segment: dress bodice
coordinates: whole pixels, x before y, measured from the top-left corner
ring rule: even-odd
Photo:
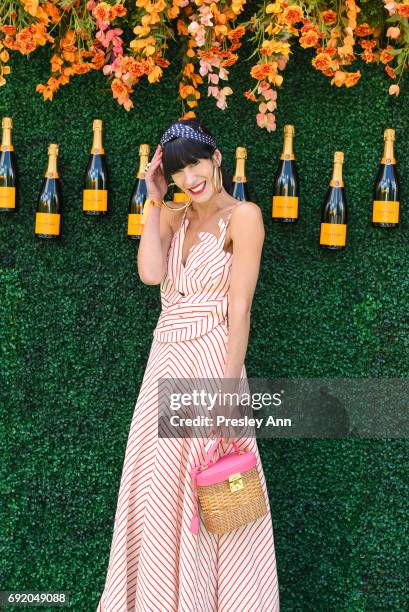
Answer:
[[[166,259],[166,270],[160,285],[162,310],[156,327],[153,334],[156,339],[163,342],[176,342],[191,339],[205,334],[221,323],[227,323],[228,315],[228,292],[230,284],[230,276],[233,254],[224,250],[226,234],[232,211],[228,213],[226,219],[220,218],[218,222],[220,233],[218,237],[213,233],[205,231],[199,232],[200,241],[192,245],[187,255],[185,266],[182,262],[183,246],[189,222],[185,209],[181,224],[173,236]]]

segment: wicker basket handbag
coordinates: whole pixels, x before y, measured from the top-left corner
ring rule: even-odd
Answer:
[[[204,464],[192,468],[191,472],[195,507],[195,512],[190,525],[190,530],[193,534],[197,534],[199,530],[199,518],[198,497],[201,507],[205,526],[208,531],[215,534],[221,534],[238,528],[266,515],[268,511],[257,468],[257,457],[252,451],[244,451],[240,449],[235,441],[233,441],[234,451],[224,455],[216,461],[212,461],[213,455],[222,438],[217,438],[207,454]]]

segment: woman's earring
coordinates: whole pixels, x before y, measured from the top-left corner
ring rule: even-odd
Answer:
[[[219,193],[222,191],[223,185],[222,175],[220,167],[216,164],[214,167],[213,172],[213,183],[215,190]]]

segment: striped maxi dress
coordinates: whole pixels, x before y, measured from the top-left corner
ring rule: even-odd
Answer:
[[[219,221],[220,236],[207,232],[199,232],[200,241],[191,247],[184,266],[182,262],[183,243],[189,221],[185,211],[181,225],[173,236],[167,257],[167,269],[160,285],[162,308],[155,330],[146,368],[131,423],[120,485],[107,574],[104,588],[96,612],[279,612],[279,591],[271,512],[264,474],[255,437],[237,438],[239,448],[252,451],[257,455],[260,479],[269,512],[263,517],[237,529],[220,535],[207,532],[201,517],[199,533],[194,534],[188,529],[195,510],[191,478],[191,468],[203,462],[213,439],[199,438],[164,438],[158,436],[158,378],[223,377],[228,344],[228,288],[233,254],[224,250],[226,232],[232,212]],[[231,450],[221,443],[215,453],[214,459]],[[241,378],[246,380],[246,370],[243,364]]]

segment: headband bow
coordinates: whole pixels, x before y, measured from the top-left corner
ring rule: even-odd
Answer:
[[[216,149],[216,140],[211,135],[206,134],[200,127],[198,131],[191,127],[182,123],[175,123],[169,128],[165,131],[160,141],[161,148],[166,143],[175,138],[184,137],[191,140],[195,140],[203,142],[212,146]]]

